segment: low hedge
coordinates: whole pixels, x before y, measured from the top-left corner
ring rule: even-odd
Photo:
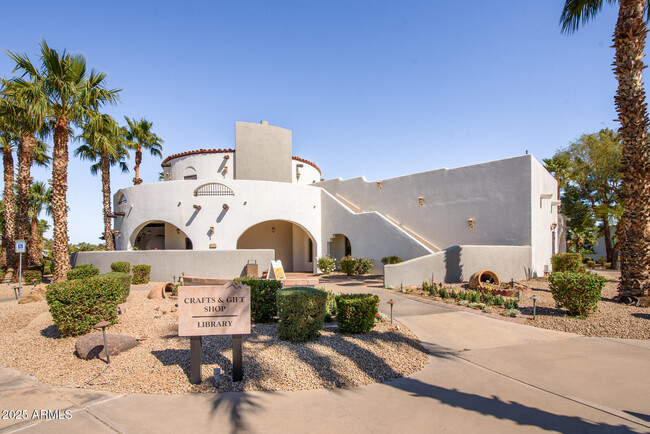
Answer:
[[[100,275],[95,278],[100,279],[100,278],[115,279],[120,283],[121,291],[120,303],[125,303],[130,293],[130,289],[132,278],[129,273],[121,272],[108,272]]]
[[[122,295],[122,285],[118,279],[96,278],[68,280],[48,285],[46,293],[46,298],[50,312],[58,330],[62,336],[77,336],[91,331],[94,325],[101,321],[106,320],[113,324],[117,323],[117,306]]]
[[[130,273],[131,269],[131,266],[129,262],[123,261],[118,261],[120,262],[115,262],[111,264],[111,269],[113,272]]]
[[[357,258],[349,256],[346,256],[339,261],[339,265],[342,272],[346,273],[348,275],[367,274],[372,268],[374,263],[374,259],[362,258]]]
[[[378,312],[379,296],[371,294],[348,294],[336,296],[336,303],[338,328],[341,332],[354,333],[365,333],[370,331],[374,326],[375,322],[375,318]]]
[[[280,317],[279,334],[281,339],[296,342],[302,342],[318,338],[320,330],[323,328],[324,319],[326,311],[326,306],[327,292],[309,287],[293,287],[295,288],[283,289],[277,293],[278,312]]]
[[[598,302],[601,297],[601,292],[606,280],[604,277],[595,274],[583,273],[561,272],[553,272],[549,277],[550,288],[554,299],[558,308],[565,308],[569,311],[570,315],[586,317],[596,310]]]
[[[579,253],[562,253],[553,255],[551,259],[552,263],[552,272],[566,272],[581,273],[586,271],[586,267],[583,263],[582,255]]]
[[[133,274],[132,283],[135,284],[145,284],[149,282],[150,278],[150,274],[151,266],[149,265],[135,265],[132,269]]]
[[[272,322],[277,314],[278,310],[277,299],[277,293],[282,287],[282,281],[276,280],[268,280],[251,277],[241,277],[233,280],[251,287],[251,317],[252,321],[260,323],[267,322]]]
[[[99,269],[94,268],[92,264],[81,264],[72,269],[68,271],[66,276],[68,280],[86,279],[95,276],[99,274]]]
[[[28,284],[41,283],[42,281],[42,275],[41,271],[37,270],[27,270],[23,275],[25,283]]]

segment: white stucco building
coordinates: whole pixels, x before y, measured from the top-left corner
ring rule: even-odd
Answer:
[[[478,269],[492,269],[504,279],[541,275],[550,268],[550,257],[558,248],[558,190],[556,181],[533,156],[527,155],[455,169],[441,169],[370,182],[364,178],[321,180],[321,171],[315,163],[292,155],[292,131],[262,123],[235,122],[236,140],[234,149],[195,150],[169,156],[163,161],[164,181],[123,188],[114,195],[115,237],[117,250],[188,250],[225,252],[246,249],[273,249],[276,259],[281,259],[286,271],[316,272],[316,258],[327,254],[339,259],[347,254],[375,259],[375,272],[383,272],[381,257],[399,255],[406,263],[385,267],[386,284],[419,284],[425,279],[454,281],[465,279]],[[215,263],[205,277],[219,277],[219,265]]]

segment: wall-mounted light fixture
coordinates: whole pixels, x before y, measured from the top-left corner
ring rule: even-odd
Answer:
[[[229,167],[225,166],[224,165],[223,172],[224,175],[228,173],[228,168]]]
[[[467,222],[468,222],[469,229],[472,230],[474,227],[475,220],[472,218],[468,218]]]
[[[223,159],[226,160],[230,159],[229,158],[229,155],[224,155]]]
[[[165,172],[165,180],[171,180],[171,173],[167,172],[166,174]]]
[[[178,228],[176,229],[177,235],[180,235],[180,229]]]
[[[113,231],[116,237],[119,238],[121,237],[121,232],[119,230],[115,230]]]
[[[275,226],[274,226],[271,228],[272,234],[275,234],[276,230]]]
[[[555,230],[557,227],[557,223],[555,222],[554,221],[551,225],[551,231],[555,231]]]
[[[422,207],[423,207],[424,202],[424,198],[421,196],[418,197],[419,206]]]
[[[193,208],[198,211],[199,209],[200,211],[202,207],[199,205],[195,204],[194,203]]]
[[[297,164],[296,167],[296,179],[298,180],[300,179],[301,173],[300,171],[301,169],[304,165],[302,164]]]
[[[209,233],[210,231],[210,235],[213,235],[214,233],[214,226],[210,226]]]
[[[380,190],[382,189],[382,181],[377,181],[377,189]]]
[[[229,208],[229,206],[228,205],[224,203],[222,206],[223,210],[228,210]]]

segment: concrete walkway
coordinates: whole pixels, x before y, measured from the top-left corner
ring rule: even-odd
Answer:
[[[381,297],[381,311],[388,313],[388,298],[395,299],[394,316],[417,335],[430,352],[430,360],[425,369],[409,377],[353,389],[178,395],[116,395],[110,393],[47,387],[37,380],[14,370],[0,368],[0,431],[5,432],[174,432],[355,432],[537,432],[546,430],[562,432],[650,432],[650,380],[648,374],[650,363],[650,342],[586,337],[536,328],[429,305],[383,290],[377,281],[339,279],[320,283],[339,292],[373,292]],[[4,410],[27,410],[27,420],[7,419]],[[51,410],[50,414],[35,414],[42,419],[34,418],[34,410]]]

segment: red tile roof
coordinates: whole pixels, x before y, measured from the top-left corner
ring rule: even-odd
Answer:
[[[233,153],[236,151],[233,149],[199,149],[171,155],[166,158],[161,164],[162,167],[170,167],[170,161],[174,159],[190,155],[214,153]],[[315,168],[321,175],[322,173],[319,167],[314,163],[308,160],[299,157],[293,156],[292,159],[301,162],[308,164]]]

